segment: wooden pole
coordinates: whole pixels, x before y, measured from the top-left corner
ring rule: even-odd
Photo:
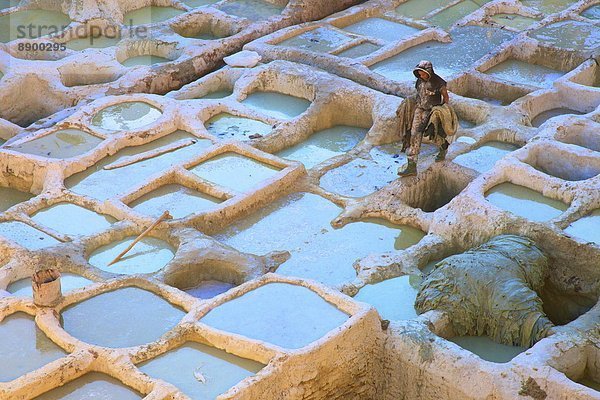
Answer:
[[[143,232],[139,236],[122,252],[113,260],[107,265],[110,266],[117,262],[125,255],[142,239],[159,224],[165,220],[172,219],[172,217],[169,212],[170,211],[165,211],[160,217]]]

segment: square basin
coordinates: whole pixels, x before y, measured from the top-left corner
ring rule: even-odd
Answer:
[[[140,197],[129,204],[130,207],[141,213],[157,218],[164,212],[168,210],[175,219],[184,218],[192,214],[207,211],[212,209],[221,202],[221,200],[181,185],[175,184],[166,184]]]
[[[119,400],[136,400],[141,399],[145,396],[126,386],[119,381],[107,375],[96,372],[89,372],[82,376],[57,388],[43,394],[35,398],[35,400],[79,400],[83,399],[104,400],[118,399]]]
[[[221,330],[279,346],[285,348],[295,349],[304,347],[326,335],[327,333],[343,324],[348,320],[349,316],[309,289],[304,287],[283,283],[269,283],[246,293],[239,297],[218,306],[201,318],[200,322]]]
[[[231,225],[225,230],[215,235],[216,239],[241,251],[260,255],[277,250],[289,250],[292,257],[278,268],[277,273],[285,275],[317,280],[329,285],[337,285],[354,280],[357,276],[353,266],[355,261],[370,254],[405,249],[418,242],[425,234],[419,230],[408,226],[390,224],[382,220],[370,219],[363,221],[351,223],[339,229],[333,229],[329,223],[337,217],[342,210],[337,206],[324,198],[310,193],[298,193],[284,197],[248,217]]]
[[[66,332],[78,339],[89,344],[112,348],[122,348],[142,345],[155,341],[180,322],[185,314],[183,310],[151,292],[134,287],[127,287],[100,294],[72,305],[63,310],[61,314],[62,325]]]
[[[18,204],[29,200],[34,197],[32,194],[15,189],[7,187],[0,187],[0,212],[3,212],[14,206]]]
[[[162,111],[148,103],[140,101],[129,101],[105,107],[96,114],[92,120],[92,125],[108,130],[115,131],[137,129],[150,124],[159,119],[162,115]]]
[[[388,42],[400,41],[419,32],[419,29],[403,24],[381,18],[373,17],[371,18],[367,18],[342,28],[344,30],[359,35],[373,37]]]
[[[529,36],[543,43],[543,45],[572,50],[587,51],[592,51],[596,49],[600,46],[600,33],[597,25],[581,21],[565,20],[547,25],[528,33]]]
[[[523,16],[516,14],[512,14],[500,13],[492,16],[492,20],[503,26],[509,27],[520,31],[526,29],[533,24],[540,20],[534,18]]]
[[[16,243],[21,246],[26,248],[29,250],[38,250],[43,248],[60,244],[61,242],[43,232],[24,223],[17,221],[8,221],[0,223],[0,236]]]
[[[284,119],[291,119],[305,112],[312,102],[302,98],[277,92],[254,92],[246,97],[242,102],[245,105],[273,118]]]
[[[469,0],[465,0],[457,4],[447,8],[437,13],[431,17],[427,19],[431,24],[447,29],[459,20],[479,9],[480,5],[473,1]]]
[[[413,68],[422,60],[429,60],[433,63],[435,72],[446,80],[452,75],[469,69],[481,58],[495,48],[514,37],[515,33],[502,29],[477,26],[456,27],[450,31],[452,42],[448,43],[433,41],[425,42],[409,48],[393,56],[371,65],[369,68],[375,72],[395,81],[414,81]]]
[[[301,162],[309,169],[326,160],[345,153],[355,147],[365,136],[368,130],[363,128],[339,125],[313,133],[308,139],[298,144],[284,150],[280,151],[277,155],[284,158]]]
[[[224,140],[230,139],[237,140],[249,140],[249,136],[257,134],[264,136],[270,134],[272,130],[272,126],[263,122],[249,118],[236,116],[228,113],[221,113],[211,118],[205,122],[205,127],[210,134]]]
[[[398,6],[395,10],[396,13],[403,16],[415,19],[420,19],[427,15],[435,10],[448,5],[454,1],[452,0],[431,0],[427,1],[419,0],[408,0]]]
[[[355,59],[356,58],[364,57],[382,48],[380,46],[367,42],[365,42],[349,48],[337,54],[337,56]]]
[[[277,44],[279,46],[297,48],[303,50],[321,53],[326,53],[332,51],[351,40],[350,37],[332,29],[324,27],[321,27],[311,30],[285,40]]]
[[[66,293],[72,290],[81,288],[94,282],[77,274],[61,272],[60,280],[62,293]],[[32,297],[32,282],[31,278],[24,278],[9,284],[6,290],[15,296]]]
[[[596,209],[591,213],[572,223],[563,231],[569,235],[575,237],[585,242],[595,244],[596,246],[600,246],[600,210]]]
[[[513,59],[509,59],[496,65],[485,72],[486,74],[506,81],[543,88],[551,87],[555,80],[563,76],[565,72],[560,71],[540,65],[528,63],[520,60]]]
[[[364,302],[370,304],[375,307],[382,318],[392,321],[406,320],[416,318],[418,314],[415,309],[414,305],[422,278],[418,275],[405,275],[373,284],[369,284],[360,289],[354,297],[356,301]]]
[[[92,235],[106,230],[112,226],[116,219],[107,215],[101,214],[71,203],[62,202],[38,211],[31,216],[32,220],[41,225],[63,234],[75,236],[81,236]]]
[[[174,164],[183,163],[187,160],[197,156],[197,154],[212,145],[211,141],[204,139],[199,139],[184,131],[178,131],[143,145],[125,148],[113,155],[101,160],[93,166],[66,179],[65,186],[75,193],[95,198],[102,201],[126,192],[131,188],[143,182],[152,176],[163,172]],[[164,149],[168,149],[180,143],[190,143],[194,139],[196,143],[171,151],[166,151],[159,155],[153,154]],[[144,160],[122,164],[126,161],[131,160],[134,156],[155,155]],[[104,169],[119,164],[124,166],[112,169]],[[128,179],[122,179],[125,175]]]
[[[34,321],[33,317],[21,312],[17,312],[8,316],[0,322],[0,358],[2,361],[0,364],[0,382],[6,382],[11,381],[27,373],[38,369],[49,363],[65,356],[67,353],[48,338],[37,326]]]
[[[252,21],[258,21],[267,19],[273,16],[281,14],[281,13],[285,7],[279,6],[265,0],[230,0],[218,8],[225,13],[239,17],[246,18]]]
[[[510,143],[496,141],[492,141],[486,143],[475,149],[456,157],[453,161],[455,163],[474,170],[480,173],[484,173],[493,168],[496,162],[508,154],[518,149],[519,147]]]
[[[11,147],[11,149],[22,153],[32,154],[37,156],[58,159],[66,159],[76,157],[86,153],[98,146],[103,140],[84,131],[76,129],[62,129],[43,136]]]
[[[561,201],[552,199],[542,195],[542,194],[526,187],[506,182],[494,187],[486,193],[486,199],[491,203],[500,208],[527,219],[538,222],[545,222],[557,217],[563,213],[569,207]]]
[[[163,380],[171,383],[192,399],[213,399],[244,379],[254,375],[264,367],[264,365],[254,361],[238,357],[216,348],[193,342],[188,342],[181,346],[137,366],[142,372],[154,378]]]
[[[95,249],[89,256],[89,263],[98,268],[105,271],[118,274],[137,274],[152,273],[161,269],[169,263],[175,256],[175,251],[170,244],[159,239],[147,236],[143,238],[123,257],[117,262],[109,267],[108,264],[113,260],[133,242],[137,238],[132,236]]]
[[[510,361],[519,354],[527,350],[527,348],[518,346],[511,346],[497,343],[485,336],[459,336],[448,339],[448,340],[475,354],[484,360],[496,363],[506,363]]]
[[[201,163],[191,168],[190,171],[202,178],[219,185],[233,190],[239,192],[247,192],[277,175],[280,170],[269,165],[253,159],[236,153],[229,152],[217,156]]]

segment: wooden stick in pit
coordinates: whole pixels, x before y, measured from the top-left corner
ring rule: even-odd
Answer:
[[[122,252],[113,260],[107,265],[110,266],[117,262],[125,255],[142,239],[152,230],[159,224],[165,220],[172,219],[172,217],[169,212],[170,211],[165,211],[160,217],[143,232],[139,236]]]

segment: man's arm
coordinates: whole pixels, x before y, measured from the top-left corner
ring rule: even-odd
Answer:
[[[443,99],[443,104],[448,104],[449,102],[449,97],[448,92],[446,86],[443,86],[440,91]]]

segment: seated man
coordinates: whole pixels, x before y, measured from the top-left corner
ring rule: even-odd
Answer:
[[[416,99],[416,106],[411,128],[410,145],[407,152],[408,162],[404,169],[398,171],[398,175],[405,177],[417,174],[417,162],[424,134],[429,122],[433,107],[448,103],[449,99],[445,80],[440,77],[434,72],[431,61],[421,61],[416,67],[413,72],[417,79],[415,86],[417,92]],[[441,161],[445,158],[449,144],[445,137],[440,146],[440,151],[435,161]]]

